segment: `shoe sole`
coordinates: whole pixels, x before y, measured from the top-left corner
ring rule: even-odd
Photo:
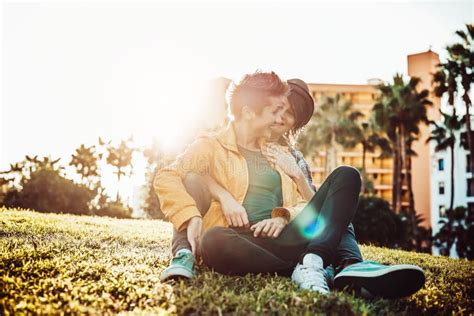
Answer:
[[[425,284],[425,276],[421,268],[411,265],[398,265],[394,266],[390,266],[382,270],[366,272],[352,271],[342,272],[337,275],[334,280],[334,284],[335,288],[340,289],[348,288],[355,291],[360,294],[362,287],[373,295],[385,298],[399,298],[409,296],[417,292]]]
[[[178,267],[174,267],[173,269],[165,270],[161,273],[160,279],[162,282],[170,280],[174,280],[182,278],[190,279],[194,277],[194,273],[186,269]]]

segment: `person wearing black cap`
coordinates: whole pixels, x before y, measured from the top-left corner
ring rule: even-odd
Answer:
[[[263,146],[262,151],[267,158],[275,165],[277,161],[281,161],[280,166],[295,182],[298,186],[298,191],[308,202],[312,197],[316,189],[312,182],[311,170],[308,163],[305,160],[301,152],[295,148],[298,136],[304,127],[310,120],[314,111],[314,102],[309,92],[309,89],[306,83],[300,79],[291,79],[287,81],[290,88],[288,97],[289,105],[285,113],[281,124],[276,124],[273,128],[270,142]],[[275,145],[275,144],[283,146],[288,149],[290,155],[284,153],[281,147]]]

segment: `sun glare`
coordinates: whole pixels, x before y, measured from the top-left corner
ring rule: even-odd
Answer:
[[[158,98],[156,105],[152,107],[150,114],[155,120],[156,124],[151,125],[151,136],[155,137],[162,143],[164,151],[173,153],[181,148],[196,132],[196,130],[200,128],[200,124],[208,114],[205,107],[204,92],[204,82],[196,80],[192,82],[187,82],[179,86],[169,86],[162,90]]]

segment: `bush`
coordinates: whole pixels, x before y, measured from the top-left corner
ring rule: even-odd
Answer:
[[[43,212],[81,214],[90,214],[89,205],[95,194],[93,191],[82,185],[75,184],[72,180],[67,179],[62,176],[55,170],[44,169],[34,172],[31,176],[24,184],[22,190],[12,189],[7,193],[3,202],[4,206],[13,207],[27,208]]]
[[[113,201],[115,202],[110,202],[105,205],[99,209],[95,211],[95,214],[99,216],[105,216],[119,218],[131,218],[132,209],[123,205],[121,202],[119,202]]]
[[[465,207],[457,207],[453,210],[448,210],[446,213],[447,217],[442,219],[438,222],[443,225],[438,233],[433,237],[434,245],[439,248],[440,254],[449,256],[451,248],[454,244],[457,253],[460,258],[466,258],[470,260],[474,260],[474,212],[473,212]]]
[[[380,198],[374,197],[368,197],[360,196],[358,207],[353,222],[357,240],[359,243],[372,244],[379,246],[392,247],[397,247],[403,240],[405,235],[400,218],[391,210],[388,202]]]

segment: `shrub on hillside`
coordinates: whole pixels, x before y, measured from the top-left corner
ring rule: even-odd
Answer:
[[[448,256],[453,245],[455,245],[456,252],[460,258],[466,258],[470,260],[474,260],[474,212],[465,207],[460,206],[451,210],[447,210],[446,214],[446,218],[442,218],[439,222],[442,226],[437,234],[433,238],[435,246],[439,248],[440,254]]]
[[[119,218],[131,218],[132,209],[131,208],[124,205],[120,202],[119,202],[113,201],[115,202],[109,202],[100,208],[94,211],[95,214],[99,216],[105,216]]]
[[[95,195],[93,191],[82,185],[75,184],[72,180],[67,179],[60,175],[57,170],[43,169],[33,173],[26,181],[21,189],[11,189],[6,195],[3,202],[4,205],[10,207],[16,207],[33,209],[42,212],[62,213],[83,214],[90,214],[89,208],[89,204]]]
[[[379,246],[392,247],[397,247],[403,239],[405,234],[402,228],[402,223],[400,219],[391,209],[388,202],[380,198],[374,197],[370,197],[360,196],[358,207],[353,221],[356,237],[359,243],[367,244],[371,244]]]

